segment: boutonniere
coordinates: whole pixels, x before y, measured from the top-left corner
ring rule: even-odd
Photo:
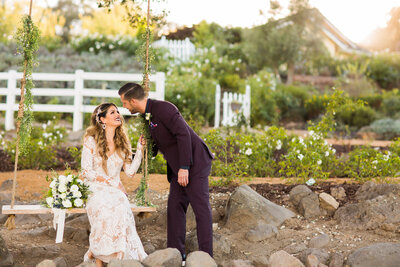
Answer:
[[[149,121],[151,117],[151,113],[145,113],[145,119]]]

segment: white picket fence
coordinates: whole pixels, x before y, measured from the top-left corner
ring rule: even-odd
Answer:
[[[192,44],[188,38],[184,40],[167,40],[164,35],[160,40],[159,40],[153,43],[154,48],[155,47],[163,47],[169,50],[170,55],[179,60],[184,61],[188,60],[195,52],[195,47],[193,43]]]
[[[251,106],[251,97],[250,86],[246,84],[246,90],[245,94],[241,94],[229,92],[224,92],[221,99],[221,89],[219,84],[216,88],[215,101],[215,115],[214,126],[215,128],[219,127],[221,122],[221,126],[232,126],[236,125],[242,114],[248,122],[250,122]],[[223,107],[222,112],[222,122],[220,118],[221,112],[221,102]]]
[[[119,98],[118,92],[118,88],[110,90],[85,88],[84,81],[107,81],[130,82],[141,82],[143,78],[143,74],[113,73],[85,72],[82,70],[76,70],[75,73],[65,74],[67,73],[33,73],[32,77],[34,81],[74,81],[74,88],[36,88],[32,90],[33,96],[72,96],[74,99],[74,105],[33,104],[33,111],[40,112],[52,112],[73,113],[73,131],[81,130],[83,126],[83,113],[92,113],[96,106],[83,104],[83,97],[98,97]],[[17,86],[17,81],[22,78],[22,73],[11,70],[7,72],[0,73],[0,80],[7,80],[7,88],[0,88],[0,95],[6,96],[6,103],[0,103],[0,111],[5,111],[5,130],[10,130],[15,128],[14,121],[14,112],[18,110],[18,105],[16,102],[16,96],[20,94],[20,90]],[[150,82],[154,82],[156,91],[150,91],[149,96],[154,99],[159,99],[164,100],[165,90],[165,74],[161,71],[150,76]],[[120,111],[122,115],[130,115],[128,110],[121,108]]]

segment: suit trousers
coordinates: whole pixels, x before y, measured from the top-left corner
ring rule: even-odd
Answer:
[[[185,187],[180,186],[177,181],[177,177],[171,180],[167,211],[167,247],[176,248],[183,254],[185,253],[186,221],[186,213],[189,203],[190,203],[194,212],[196,220],[199,250],[206,252],[212,257],[213,253],[212,213],[209,198],[209,184],[208,179],[211,169],[211,163],[209,167],[202,171],[199,175],[189,176],[189,184]]]

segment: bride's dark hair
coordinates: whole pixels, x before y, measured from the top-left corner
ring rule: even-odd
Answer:
[[[108,175],[107,164],[108,157],[107,154],[109,151],[105,134],[105,130],[103,128],[103,124],[100,119],[102,117],[106,117],[109,108],[113,106],[117,108],[115,104],[111,103],[104,103],[96,107],[91,116],[91,125],[87,129],[84,138],[91,136],[94,138],[96,145],[96,149],[102,159],[102,166],[106,174]],[[131,146],[123,125],[125,121],[121,115],[121,125],[118,126],[115,131],[114,140],[115,150],[119,157],[124,160],[127,164],[132,162],[132,157]]]

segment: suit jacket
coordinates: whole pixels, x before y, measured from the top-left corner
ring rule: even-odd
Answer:
[[[150,99],[147,102],[145,114],[151,113],[149,124],[151,136],[154,141],[154,155],[156,155],[158,150],[162,153],[167,163],[167,173],[168,181],[178,176],[178,172],[180,168],[189,169],[189,179],[201,173],[205,170],[209,171],[211,160],[215,157],[204,142],[190,127],[183,118],[176,106],[169,102]]]

